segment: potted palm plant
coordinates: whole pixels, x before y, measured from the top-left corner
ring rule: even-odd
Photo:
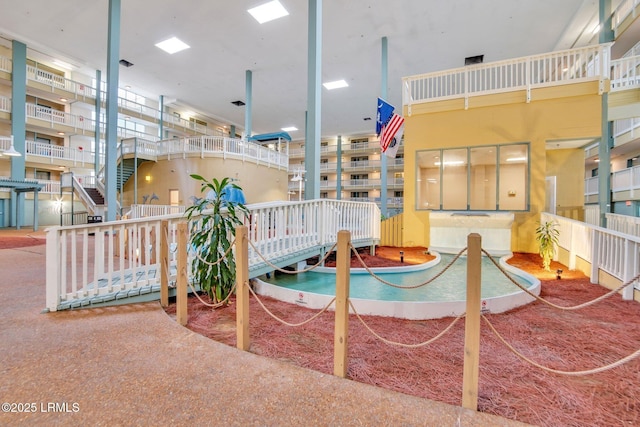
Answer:
[[[234,256],[230,249],[235,233],[235,227],[243,223],[242,216],[247,215],[248,211],[244,203],[244,196],[238,199],[237,194],[242,195],[242,189],[228,178],[224,178],[219,181],[214,178],[210,181],[197,174],[191,174],[191,178],[201,181],[201,192],[206,194],[204,198],[195,198],[195,203],[184,212],[191,225],[189,242],[192,249],[196,254],[192,262],[191,267],[194,282],[199,284],[202,291],[207,293],[211,299],[215,303],[225,300],[231,291],[235,282],[236,266]]]
[[[551,261],[555,255],[556,247],[558,243],[559,233],[557,229],[557,223],[551,221],[540,223],[536,230],[536,239],[539,245],[539,253],[542,259],[543,267],[546,271],[550,271],[550,267]]]

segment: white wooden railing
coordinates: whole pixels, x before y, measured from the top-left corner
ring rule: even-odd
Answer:
[[[159,287],[160,269],[159,263],[161,222],[165,220],[169,222],[169,241],[175,244],[175,232],[177,223],[186,219],[180,214],[154,217],[66,227],[55,226],[47,229],[46,252],[46,308],[53,311],[70,306],[81,306],[88,304],[88,299],[114,299],[150,291],[149,288]],[[349,230],[352,234],[352,242],[377,242],[380,238],[380,210],[373,204],[321,199],[301,202],[279,202],[247,205],[250,213],[245,222],[249,229],[249,237],[261,255],[270,260],[286,261],[287,257],[309,249],[331,246],[337,239],[338,230]],[[252,249],[250,253],[250,266],[263,262],[259,254]],[[175,256],[175,250],[169,254]]]
[[[131,219],[151,217],[158,216],[164,216],[176,214],[183,214],[187,208],[184,206],[158,205],[142,204],[134,204],[130,206],[130,211],[128,215]]]
[[[610,213],[605,213],[607,228],[608,229],[622,233],[632,235],[640,238],[640,218],[627,215],[623,215]]]
[[[464,98],[466,103],[470,97],[474,96],[521,90],[527,90],[526,101],[530,102],[532,89],[554,86],[562,84],[592,81],[602,81],[609,78],[610,43],[582,48],[572,49],[465,67],[443,71],[406,77],[403,78],[403,105],[408,107],[410,115],[412,104],[460,98]],[[600,91],[604,90],[604,85],[600,84]]]
[[[36,66],[27,65],[27,79],[50,87],[52,92],[55,89],[59,89],[72,93],[77,97],[88,97],[95,98],[96,92],[91,86],[68,79],[64,77],[39,68]]]
[[[611,61],[611,92],[633,89],[640,87],[640,56],[631,56]]]
[[[576,269],[578,257],[591,264],[590,279],[592,283],[599,283],[599,269],[607,273],[624,283],[635,277],[640,271],[640,237],[630,235],[597,226],[551,214],[545,212],[541,214],[541,222],[552,221],[558,224],[559,236],[559,247],[567,251],[569,255],[568,269]],[[623,299],[633,299],[633,288],[640,289],[640,285],[637,281],[633,286],[626,287],[623,293]]]

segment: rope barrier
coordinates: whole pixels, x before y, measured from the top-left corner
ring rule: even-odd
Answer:
[[[500,341],[519,358],[538,368],[551,373],[569,376],[577,376],[593,374],[603,372],[615,368],[632,360],[639,356],[640,356],[640,348],[633,353],[615,362],[601,367],[588,370],[576,371],[566,371],[558,370],[546,367],[528,358],[519,352],[502,337],[488,319],[483,314],[482,316],[483,320],[487,323],[489,327]]]
[[[304,273],[312,270],[316,268],[322,264],[336,247],[338,243],[334,243],[334,244],[317,263],[305,269],[301,270],[287,270],[283,269],[272,263],[262,255],[262,254],[255,246],[252,241],[249,240],[248,243],[254,250],[259,257],[261,259],[269,266],[273,268],[277,271],[288,274],[293,274]]]
[[[594,304],[600,301],[610,297],[636,281],[640,278],[640,274],[639,274],[629,281],[615,289],[592,300],[584,303],[573,306],[561,306],[546,300],[538,295],[536,295],[530,291],[525,287],[513,279],[510,274],[501,267],[486,250],[482,249],[482,251],[491,261],[511,282],[533,298],[554,308],[567,311],[577,310]]]
[[[209,303],[203,300],[200,296],[195,288],[191,282],[188,282],[190,288],[191,288],[192,292],[203,305],[214,308],[218,308],[223,306],[226,305],[231,296],[234,292],[236,288],[236,284],[235,281],[231,289],[226,297],[221,301],[217,303]]]
[[[448,332],[459,320],[465,316],[464,313],[455,318],[444,330],[434,337],[424,342],[413,344],[409,344],[396,342],[386,339],[375,332],[362,318],[355,308],[351,300],[349,300],[349,304],[351,308],[356,316],[367,330],[373,335],[380,340],[387,344],[397,346],[408,348],[417,348],[428,345],[436,341]]]
[[[195,256],[202,262],[207,265],[212,266],[218,265],[219,264],[223,261],[224,261],[231,251],[234,246],[235,242],[235,237],[234,239],[230,244],[230,245],[227,249],[222,255],[216,262],[210,262],[202,258],[198,252],[199,251],[194,251]]]
[[[256,299],[259,304],[267,314],[268,314],[277,321],[285,325],[292,327],[296,327],[304,325],[314,320],[318,317],[323,313],[328,310],[329,307],[335,302],[336,298],[334,296],[328,304],[317,313],[310,318],[299,323],[290,323],[285,321],[274,314],[269,310],[267,308],[260,299],[252,288],[249,285],[248,287],[251,293]]]
[[[445,268],[433,277],[424,282],[420,283],[416,285],[404,286],[395,284],[387,281],[383,279],[374,273],[366,264],[362,259],[360,255],[352,244],[349,244],[352,250],[361,264],[370,275],[380,282],[388,286],[400,289],[416,289],[430,284],[444,274],[462,255],[467,249],[466,247],[462,249]]]

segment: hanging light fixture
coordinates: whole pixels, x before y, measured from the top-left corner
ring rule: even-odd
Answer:
[[[14,137],[15,136],[11,135],[11,144],[9,149],[2,152],[2,154],[7,156],[14,157],[18,157],[22,155],[22,154],[17,151],[14,146]]]

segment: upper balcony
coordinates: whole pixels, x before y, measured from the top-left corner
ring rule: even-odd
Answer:
[[[48,97],[54,99],[62,98],[71,101],[80,101],[91,104],[95,103],[97,89],[89,84],[65,78],[65,77],[40,68],[36,65],[27,65],[27,87],[29,92],[41,97]],[[119,89],[118,106],[119,112],[125,116],[137,118],[157,125],[162,118],[163,126],[184,132],[208,135],[217,135],[216,131],[196,122],[188,120],[169,114],[162,115],[159,109],[158,102],[124,89]],[[10,80],[12,71],[12,59],[0,55],[0,79]],[[101,90],[102,107],[106,105],[106,91]]]
[[[444,71],[405,77],[402,82],[404,114],[409,116],[417,110],[422,111],[430,103],[437,101],[456,101],[448,108],[469,108],[474,106],[473,101],[481,96],[513,92],[521,92],[520,101],[528,103],[535,99],[535,90],[557,86],[585,82],[596,82],[598,93],[602,93],[609,89],[605,83],[610,79],[610,43],[588,47],[559,51],[484,64],[472,65]]]

